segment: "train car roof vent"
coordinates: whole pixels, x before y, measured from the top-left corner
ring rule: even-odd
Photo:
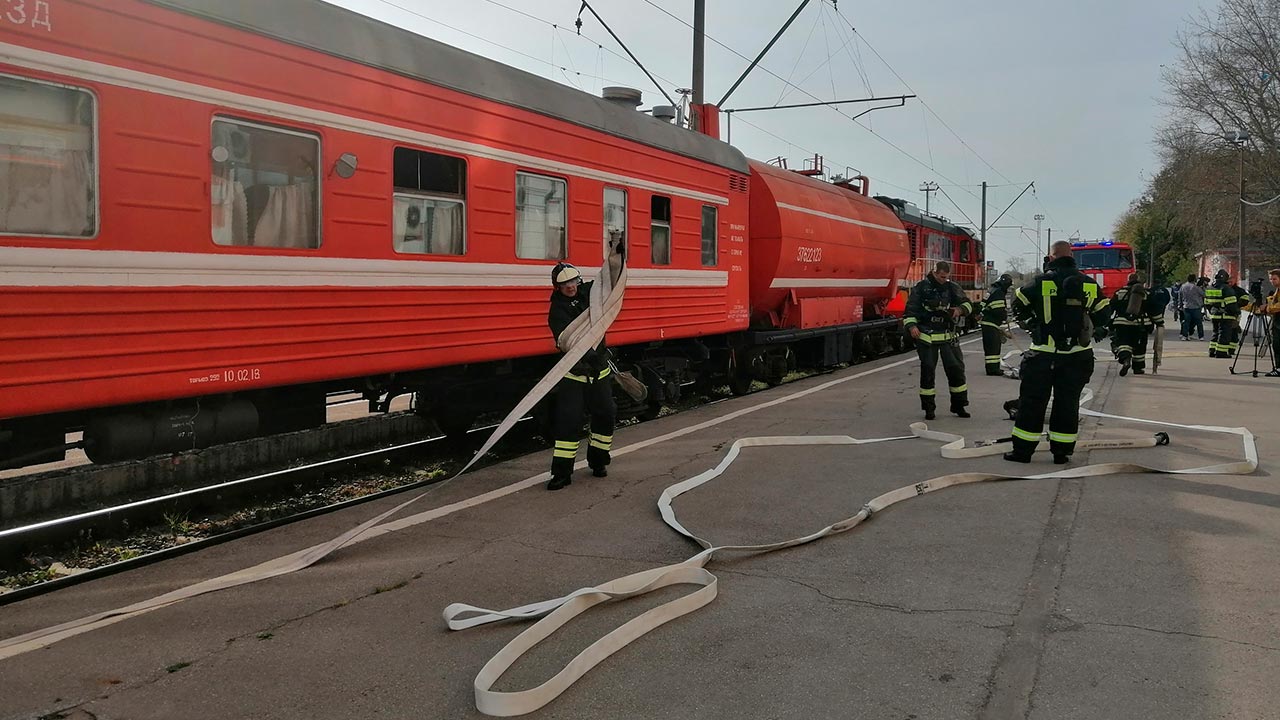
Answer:
[[[603,99],[633,108],[638,107],[641,103],[642,94],[640,90],[632,88],[620,86],[610,86],[602,88],[601,95]]]
[[[654,105],[651,111],[654,117],[668,123],[674,121],[677,116],[677,110],[675,106],[667,105]]]

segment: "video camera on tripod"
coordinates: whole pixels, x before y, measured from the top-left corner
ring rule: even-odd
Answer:
[[[1248,292],[1252,302],[1252,306],[1256,308],[1265,304],[1265,297],[1263,287],[1263,278],[1256,278],[1249,283]]]
[[[1266,357],[1271,351],[1274,321],[1263,312],[1266,301],[1263,289],[1263,278],[1256,278],[1249,283],[1248,294],[1251,302],[1248,319],[1237,337],[1241,340],[1234,359],[1229,369],[1230,374],[1245,374],[1257,378],[1261,372],[1258,367],[1260,358]],[[1250,345],[1254,348],[1252,370],[1243,370],[1238,373],[1235,366],[1244,354],[1244,349]],[[1272,372],[1276,372],[1278,358],[1272,357]],[[1252,338],[1252,343],[1243,342],[1247,338]]]

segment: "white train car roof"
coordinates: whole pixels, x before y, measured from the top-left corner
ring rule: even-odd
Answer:
[[[336,57],[402,75],[487,100],[517,107],[746,174],[749,170],[745,156],[733,146],[598,97],[319,0],[146,0],[146,2]]]

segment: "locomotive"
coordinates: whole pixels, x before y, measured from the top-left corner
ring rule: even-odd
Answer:
[[[607,237],[624,238],[631,280],[624,308],[608,335],[619,365],[649,386],[648,398],[619,410],[644,417],[698,384],[726,382],[741,394],[757,379],[775,385],[796,365],[831,366],[900,346],[904,279],[942,250],[902,202],[873,199],[866,177],[835,183],[748,159],[731,145],[639,111],[631,95],[596,97],[316,0],[229,3],[213,0],[49,0],[19,21],[0,22],[0,385],[0,468],[61,460],[67,431],[83,430],[85,453],[95,462],[121,460],[321,425],[329,391],[356,390],[383,413],[397,395],[413,393],[415,409],[449,433],[464,432],[481,413],[506,409],[551,365],[555,346],[545,323],[551,266],[564,259],[589,273],[602,262]],[[976,284],[983,252],[969,234],[969,244],[947,246]]]

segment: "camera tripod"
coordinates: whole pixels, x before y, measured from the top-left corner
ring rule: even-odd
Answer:
[[[1235,357],[1229,369],[1231,374],[1249,374],[1256,378],[1260,372],[1258,367],[1259,359],[1271,354],[1272,343],[1273,323],[1267,315],[1255,313],[1250,313],[1246,324],[1241,333]],[[1254,348],[1252,370],[1242,370],[1237,373],[1237,364],[1242,356],[1247,340],[1252,335],[1252,344]],[[1271,357],[1273,371],[1277,368],[1277,358]]]

